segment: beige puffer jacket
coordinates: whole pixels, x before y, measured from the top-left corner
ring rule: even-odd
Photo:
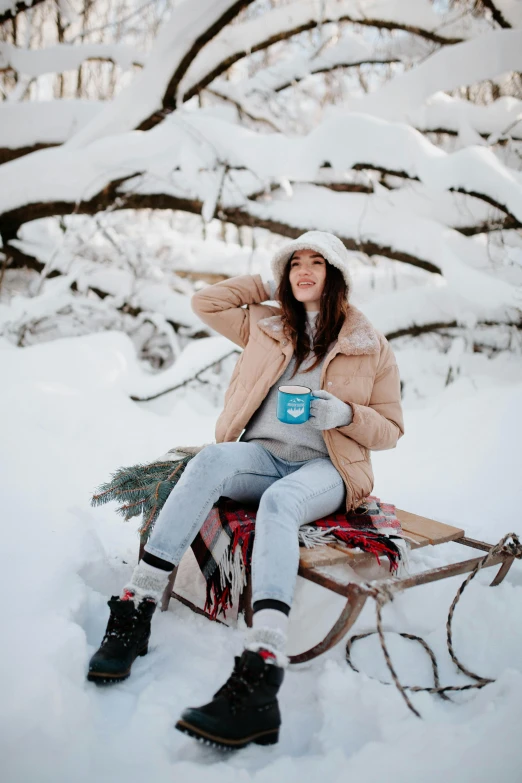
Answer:
[[[398,368],[393,352],[386,338],[374,328],[360,310],[350,304],[348,314],[334,346],[327,355],[323,365],[320,388],[330,392],[353,407],[353,420],[350,425],[322,431],[330,458],[346,483],[346,510],[356,507],[364,497],[372,492],[374,479],[369,451],[394,448],[404,432]],[[225,406],[216,424],[216,443],[236,441],[272,386],[280,377],[288,365],[293,354],[292,344],[285,333],[280,308],[260,303],[269,300],[269,293],[259,275],[244,275],[214,284],[195,294],[192,299],[193,310],[203,322],[244,349],[234,369],[225,398]]]

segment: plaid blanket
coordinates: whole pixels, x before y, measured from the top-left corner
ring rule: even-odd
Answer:
[[[249,576],[255,531],[256,509],[240,505],[230,499],[223,498],[213,507],[192,545],[192,549],[206,582],[206,598],[204,611],[214,620],[221,614],[224,618],[228,609],[236,605]],[[337,513],[318,520],[312,525],[305,525],[300,528],[299,535],[300,544],[307,547],[334,541],[342,542],[348,547],[374,554],[379,563],[382,556],[388,557],[390,572],[395,574],[402,559],[401,547],[395,542],[403,539],[400,523],[395,514],[395,506],[381,502],[378,497],[368,496],[363,505],[350,513]]]
[[[191,547],[206,583],[205,613],[214,619],[221,615],[226,618],[226,611],[238,605],[240,595],[249,575],[255,528],[256,508],[242,507],[229,499],[222,498],[211,511]],[[97,506],[113,501],[117,503],[117,512],[127,520],[142,515],[140,534],[142,543],[146,542],[166,499],[177,483],[187,464],[204,446],[175,447],[151,463],[121,467],[113,473],[109,481],[101,485],[91,499],[92,505]],[[343,542],[346,546],[374,554],[378,561],[380,556],[388,556],[391,573],[397,572],[405,549],[400,546],[403,536],[393,505],[383,503],[375,496],[368,496],[360,507],[348,514],[340,513],[318,520],[312,525],[301,526],[299,533],[300,544],[309,547],[331,541]]]

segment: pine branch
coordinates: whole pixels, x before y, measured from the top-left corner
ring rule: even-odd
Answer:
[[[185,467],[196,454],[188,454],[182,458],[170,461],[162,461],[145,464],[141,464],[120,468],[112,474],[109,481],[101,485],[91,499],[91,505],[95,507],[115,500],[118,504],[117,513],[127,521],[134,517],[142,515],[143,522],[139,531],[142,543],[146,541],[165,502],[184,471]],[[140,497],[136,500],[136,493],[140,493]]]

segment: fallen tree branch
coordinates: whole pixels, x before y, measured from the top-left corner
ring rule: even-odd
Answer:
[[[502,219],[484,221],[483,223],[469,226],[458,227],[455,230],[466,236],[472,236],[483,233],[489,233],[497,231],[502,231],[516,229],[520,228],[520,223],[515,219],[510,216],[508,216]]]
[[[253,113],[251,109],[242,104],[239,100],[211,88],[207,88],[206,91],[218,98],[229,102],[237,108],[240,113],[254,121],[268,125],[273,131],[282,132],[271,118]],[[60,146],[66,139],[54,143],[36,142],[32,145],[14,148],[0,147],[0,165],[42,149]],[[426,128],[420,128],[413,125],[411,127],[418,132],[425,135],[431,134],[444,135],[455,137],[460,133],[454,129],[440,127]],[[492,143],[504,147],[509,141],[506,137]],[[490,138],[491,132],[477,132],[485,141]],[[522,135],[512,134],[510,137],[512,141],[522,141]],[[517,120],[511,124],[513,128],[522,121]],[[404,172],[401,176],[408,177]]]
[[[148,130],[163,120],[167,113],[174,111],[178,104],[177,94],[180,83],[199,52],[247,6],[251,4],[254,0],[236,0],[218,19],[196,38],[177,66],[168,84],[163,97],[161,110],[155,112],[140,123],[137,130]]]
[[[373,58],[352,62],[340,62],[330,65],[324,65],[313,68],[307,73],[303,75],[296,75],[290,80],[283,82],[274,88],[274,92],[278,93],[298,83],[309,76],[318,74],[331,72],[341,68],[346,69],[354,67],[359,67],[363,65],[387,65],[400,63],[402,61],[396,58],[378,59]]]
[[[259,35],[257,40],[249,43],[248,50],[245,46],[245,37],[241,28],[249,23],[240,24],[228,31],[228,39],[230,52],[227,57],[217,62],[213,67],[191,82],[189,72],[187,76],[187,85],[183,91],[185,99],[190,99],[239,60],[253,53],[266,49],[276,43],[286,40],[299,34],[319,27],[329,22],[339,23],[344,22],[382,29],[391,30],[399,30],[419,36],[436,44],[447,45],[461,43],[463,39],[459,37],[446,36],[440,35],[434,30],[423,29],[418,26],[392,20],[381,19],[376,17],[372,18],[347,12],[342,14],[338,14],[326,7],[319,20],[314,14],[305,20],[295,21],[290,11],[297,3],[285,7],[286,16],[281,17],[282,29],[263,38],[269,16],[278,13],[282,9],[275,9],[264,16],[265,26],[259,26]]]
[[[505,18],[501,12],[496,6],[492,0],[479,0],[479,3],[486,9],[490,10],[492,17],[496,23],[503,28],[512,28],[512,26]]]
[[[119,194],[117,190],[119,183],[111,183],[111,187],[105,188],[88,201],[72,203],[62,202],[48,202],[28,205],[0,215],[0,233],[5,244],[16,237],[19,227],[28,222],[46,217],[69,214],[86,214],[93,215],[104,209],[171,209],[200,215],[204,204],[199,200],[163,194],[145,194],[133,193]],[[260,227],[281,235],[294,239],[309,229],[309,225],[293,226],[271,219],[264,219],[250,213],[245,208],[219,208],[216,216],[220,219],[238,226]],[[339,235],[347,249],[360,252],[369,256],[378,255],[406,263],[432,273],[441,274],[441,268],[429,261],[372,241],[360,241],[353,237]]]
[[[456,320],[449,322],[435,322],[419,325],[415,325],[388,333],[384,336],[390,341],[405,336],[417,337],[422,334],[435,333],[440,333],[442,330],[456,328],[460,326]],[[513,327],[522,331],[522,318],[517,321],[491,321],[485,320],[476,322],[476,327],[482,326],[493,327],[502,326]]]
[[[5,254],[4,263],[5,267],[4,272],[9,269],[27,269],[42,273],[46,266],[46,264],[40,261],[35,257],[11,245],[7,245],[5,249]],[[127,302],[123,302],[120,306],[116,307],[115,310],[133,317],[139,316],[144,311],[140,306],[131,305]],[[102,300],[113,294],[98,287],[99,286],[87,285],[81,290],[94,293]],[[186,328],[186,324],[175,321],[165,316],[165,319],[172,327],[176,331],[181,327]],[[47,275],[47,279],[51,279],[62,276],[65,273],[58,269],[51,269]],[[191,337],[198,337],[207,336],[207,332],[202,330],[192,334]],[[79,292],[80,290],[75,280],[69,288],[74,292]]]
[[[131,400],[139,402],[147,402],[158,398],[159,397],[183,387],[195,380],[203,382],[198,376],[207,370],[210,369],[231,356],[235,354],[239,354],[241,350],[234,348],[228,353],[206,366],[202,368],[194,375],[175,385],[147,397],[142,397],[135,395],[130,396]]]
[[[198,376],[207,370],[215,366],[220,362],[233,355],[241,353],[236,347],[219,359],[206,366],[190,377],[179,383],[165,389],[152,395],[146,396],[131,395],[130,399],[137,402],[146,402],[154,400],[163,395],[177,390],[196,380],[203,382]],[[389,341],[405,336],[417,336],[428,333],[438,332],[442,329],[455,328],[459,326],[457,322],[444,322],[413,326],[394,332],[387,333],[385,336]],[[503,322],[483,321],[477,322],[477,326],[507,326],[522,329],[522,319],[518,322]]]
[[[44,143],[35,143],[34,145],[15,148],[8,148],[6,147],[0,148],[0,165],[40,150],[56,146],[60,146],[60,144]]]

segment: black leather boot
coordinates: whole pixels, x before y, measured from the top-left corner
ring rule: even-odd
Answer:
[[[137,607],[132,599],[113,596],[108,602],[111,611],[105,634],[100,647],[90,660],[87,680],[98,683],[111,683],[121,681],[128,677],[133,663],[137,656],[142,656],[148,653],[148,644],[151,628],[151,619],[156,607],[156,602],[152,599],[142,599]]]
[[[265,745],[274,744],[278,741],[281,720],[277,697],[277,693],[284,678],[284,670],[273,663],[266,663],[265,651],[256,652],[245,650],[241,657],[236,657],[234,669],[229,679],[214,696],[211,702],[199,708],[190,708],[184,711],[181,718],[176,724],[177,729],[209,744],[227,750],[242,748],[252,742]]]

